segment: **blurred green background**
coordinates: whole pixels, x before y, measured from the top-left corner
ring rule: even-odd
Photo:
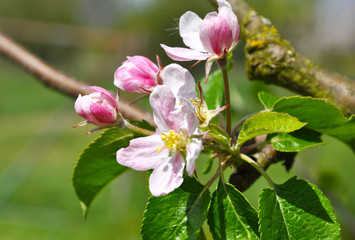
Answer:
[[[82,120],[74,111],[74,100],[45,87],[15,63],[1,55],[0,60],[0,239],[140,239],[140,226],[145,205],[148,196],[145,173],[130,171],[106,187],[92,205],[87,220],[83,220],[80,207],[71,184],[72,169],[82,149],[98,136],[97,132],[87,136],[90,127],[72,129],[71,127]],[[195,11],[202,17],[213,9],[208,0],[104,0],[63,0],[59,1],[37,0],[1,0],[0,5],[0,31],[8,35],[61,71],[91,85],[99,85],[116,92],[113,82],[113,73],[126,57],[132,55],[144,55],[153,60],[158,53],[164,65],[171,62],[159,46],[159,42],[172,46],[184,46],[178,34],[178,18],[187,10]],[[352,14],[355,10],[355,2],[351,0],[261,0],[248,1],[255,9],[273,22],[284,37],[290,41],[299,52],[325,67],[355,79],[355,20]],[[275,164],[267,171],[275,181],[280,183],[295,175],[308,179],[319,186],[331,200],[342,225],[344,239],[355,239],[355,190],[354,181],[355,157],[347,146],[329,137],[324,136],[325,145],[306,150],[298,155],[294,167],[288,174],[280,164]],[[266,90],[280,96],[295,94],[278,87],[266,85],[258,81],[248,82],[244,69],[243,42],[234,53],[234,69],[230,78],[232,87],[232,103],[236,121],[244,115],[263,109],[257,100],[256,92]],[[253,205],[257,208],[258,194],[267,183],[260,178],[255,185],[245,193]],[[203,65],[192,70],[196,80],[204,76]],[[121,98],[134,99],[136,95],[122,93]],[[200,180],[205,183],[209,177],[199,173]],[[203,157],[197,162],[201,169],[206,161]],[[188,68],[192,62],[181,64]],[[143,100],[139,106],[147,107]]]

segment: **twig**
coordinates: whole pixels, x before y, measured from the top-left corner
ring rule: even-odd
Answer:
[[[82,86],[87,85],[56,70],[46,63],[44,62],[24,48],[16,43],[8,37],[1,33],[0,34],[0,52],[9,57],[13,60],[18,63],[24,68],[37,77],[37,79],[49,87],[57,91],[67,95],[73,98],[75,98],[80,94],[84,95],[88,93],[88,91],[81,89]],[[125,100],[120,100],[120,109],[123,115],[127,118],[133,120],[140,120],[144,119],[154,126],[154,123],[150,114],[139,109],[139,108],[131,106]]]
[[[255,11],[243,0],[230,0],[233,9],[238,17],[241,28],[242,37],[246,42],[245,50],[246,58],[246,66],[249,79],[254,80],[261,80],[267,83],[278,85],[303,95],[327,99],[340,107],[344,114],[355,114],[355,81],[348,78],[322,68],[296,52],[289,42],[282,38],[275,27],[271,23],[271,21],[261,16]]]

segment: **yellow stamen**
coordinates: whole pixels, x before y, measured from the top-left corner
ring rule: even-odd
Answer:
[[[163,133],[161,135],[162,141],[163,139],[165,146],[163,146],[167,148],[171,151],[176,150],[184,150],[187,144],[187,140],[186,136],[182,133],[177,133],[173,130],[170,130],[167,134]]]
[[[156,152],[160,152],[161,151],[163,146],[157,146]]]

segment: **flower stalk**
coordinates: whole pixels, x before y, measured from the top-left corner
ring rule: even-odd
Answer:
[[[230,92],[228,76],[227,69],[227,56],[218,60],[217,61],[218,65],[222,73],[224,83],[225,95],[226,114],[226,131],[230,137],[231,135],[231,111],[230,96]]]

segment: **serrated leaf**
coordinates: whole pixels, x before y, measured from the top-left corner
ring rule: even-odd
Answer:
[[[299,180],[292,178],[285,183],[280,185],[275,185],[274,189],[267,188],[262,191],[259,202],[259,211],[261,239],[269,240],[290,239],[340,239],[340,228],[335,216],[334,211],[329,201],[316,186],[304,180]]]
[[[262,91],[261,91],[259,92],[258,93],[258,97],[260,101],[264,106],[267,109],[272,109],[272,108],[274,104],[279,98],[278,98],[270,93]]]
[[[287,113],[295,117],[304,122],[308,122],[307,127],[317,131],[334,137],[342,141],[351,147],[354,153],[355,151],[355,117],[345,118],[342,114],[339,108],[335,105],[325,101],[325,100],[306,97],[294,96],[296,97],[287,97],[281,98],[273,105],[273,111]]]
[[[128,168],[125,167],[118,164],[116,160],[116,153],[118,149],[129,146],[129,141],[135,137],[135,134],[129,130],[123,129],[112,128],[106,131],[95,140],[84,150],[80,156],[74,169],[72,180],[75,191],[77,196],[80,200],[84,215],[85,217],[91,203],[98,193],[111,181],[125,172]]]
[[[230,150],[231,146],[231,143],[230,138],[226,132],[216,125],[214,124],[210,124],[206,127],[202,127],[201,130],[205,132],[209,131],[209,135],[226,150]]]
[[[215,239],[259,239],[258,226],[258,219],[257,212],[242,194],[230,184],[224,184],[220,180],[217,190],[213,193],[212,200],[208,216],[208,223],[212,234]]]
[[[274,148],[279,151],[284,152],[297,152],[310,147],[319,145],[324,143],[321,139],[319,135],[315,132],[307,128],[303,128],[296,131],[289,133],[281,133],[271,138],[271,142]]]
[[[248,140],[254,138],[254,137],[262,134],[279,133],[285,133],[292,132],[301,128],[307,124],[300,121],[296,118],[287,114],[267,111],[269,112],[261,112],[249,118],[245,121],[241,130],[239,134],[237,142],[239,146],[240,146]]]
[[[206,218],[209,204],[210,202],[210,195],[208,190],[203,191],[204,187],[194,178],[189,177],[184,179],[184,181],[180,188],[177,189],[165,196],[155,197],[150,198],[147,204],[142,227],[142,234],[143,240],[161,240],[190,239],[196,239],[199,234],[202,225]]]

